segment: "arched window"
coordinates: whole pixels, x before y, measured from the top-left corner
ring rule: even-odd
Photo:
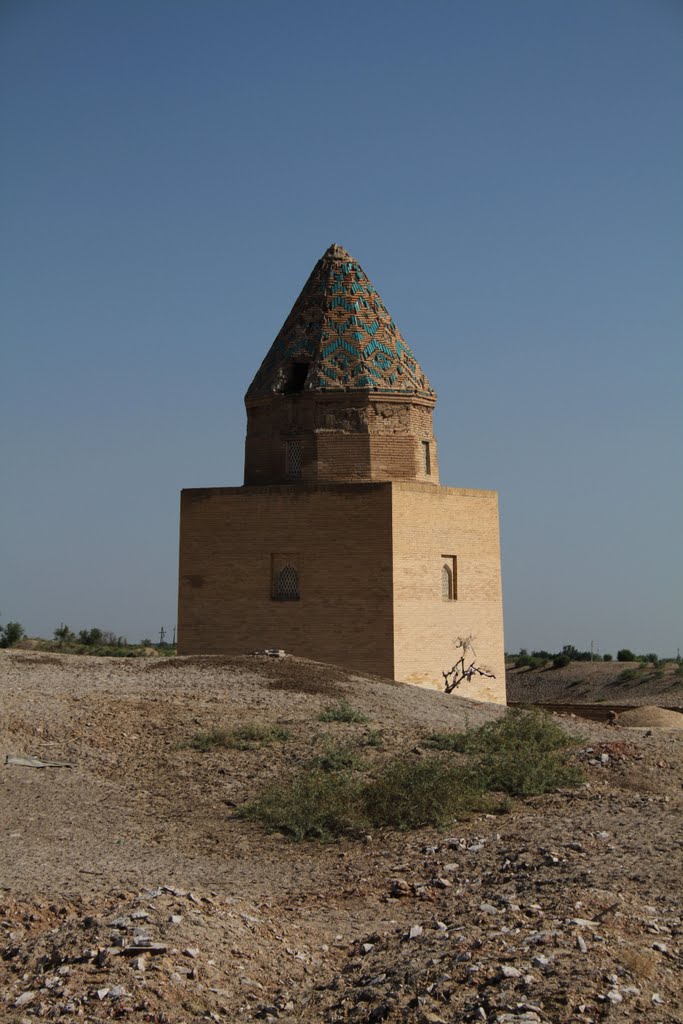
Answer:
[[[453,600],[453,575],[451,570],[448,565],[443,564],[441,574],[441,586],[442,598],[445,600]]]
[[[279,570],[277,577],[275,597],[279,600],[299,600],[299,581],[297,569],[289,563]]]

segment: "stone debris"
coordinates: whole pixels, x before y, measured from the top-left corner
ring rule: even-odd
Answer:
[[[37,768],[39,769],[46,768],[74,768],[73,764],[65,761],[43,760],[34,756],[11,755],[7,754],[5,760],[5,764],[8,765]]]

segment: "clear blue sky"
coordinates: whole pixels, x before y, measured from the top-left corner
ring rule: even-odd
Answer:
[[[179,491],[181,487],[240,484],[243,470],[244,392],[317,258],[335,240],[362,263],[439,394],[436,421],[443,484],[499,490],[507,647],[624,646],[671,655],[683,642],[682,348],[683,6],[678,0],[545,0],[320,2],[244,0],[5,0],[0,6],[0,397],[0,622],[18,618],[32,634],[48,635],[63,620],[74,628],[98,625],[137,640],[175,623]]]

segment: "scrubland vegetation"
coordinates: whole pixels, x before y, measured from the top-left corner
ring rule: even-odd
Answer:
[[[431,752],[401,753],[370,767],[350,744],[330,745],[290,778],[270,787],[240,810],[241,816],[261,821],[268,829],[278,831],[294,839],[329,839],[341,835],[358,835],[374,828],[413,829],[431,825],[439,827],[476,812],[505,813],[510,809],[510,797],[527,797],[578,785],[582,780],[581,770],[568,757],[578,741],[540,711],[512,711],[501,720],[461,732],[431,733],[422,744]],[[358,721],[349,705],[343,717],[320,717],[323,721]]]

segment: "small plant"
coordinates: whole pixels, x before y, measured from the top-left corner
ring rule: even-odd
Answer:
[[[328,741],[324,743],[322,752],[313,759],[312,766],[317,767],[323,770],[336,772],[360,769],[364,767],[364,761],[354,749],[348,744],[338,744]]]
[[[335,704],[327,706],[319,716],[319,721],[326,722],[336,722],[365,724],[369,721],[368,717],[360,711],[352,707],[345,699],[342,699]]]
[[[384,746],[384,736],[380,730],[368,730],[360,742],[364,746],[378,748]]]
[[[275,742],[285,742],[291,738],[291,733],[287,730],[277,726],[270,727],[253,724],[247,724],[232,730],[217,728],[207,732],[198,733],[188,744],[191,748],[203,752],[208,752],[217,748],[247,750],[257,749],[264,746],[268,746]]]
[[[620,649],[617,653],[617,662],[632,662],[636,660],[636,655],[629,649]]]

